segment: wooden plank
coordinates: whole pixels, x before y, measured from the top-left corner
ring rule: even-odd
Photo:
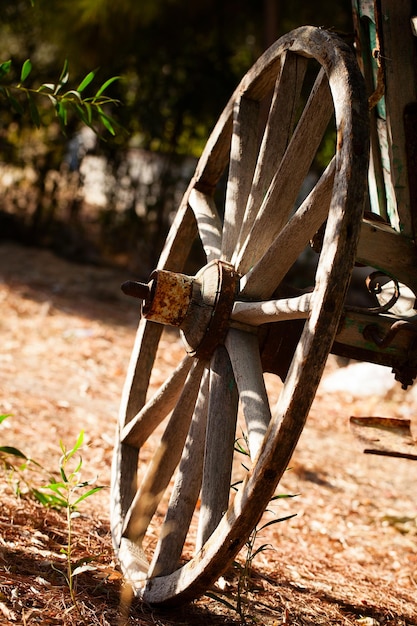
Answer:
[[[122,442],[134,447],[140,448],[155,429],[163,420],[175,406],[193,362],[191,357],[186,356],[139,412],[122,430],[121,438]]]
[[[411,460],[417,460],[417,441],[413,439],[411,431],[411,421],[408,419],[404,419],[372,416],[368,417],[364,417],[350,416],[350,427],[353,433],[358,439],[364,448],[364,453],[403,458]]]
[[[213,198],[201,192],[196,189],[192,189],[189,196],[189,204],[196,218],[198,231],[207,259],[207,263],[220,257],[222,234],[222,224]]]
[[[233,328],[231,328],[227,336],[225,344],[231,361],[247,428],[247,436],[251,460],[254,461],[262,445],[271,417],[269,402],[264,380],[257,335]]]
[[[417,294],[417,251],[414,242],[407,237],[399,233],[389,226],[370,219],[365,218],[362,222],[360,236],[357,253],[357,261],[383,271],[412,288]]]
[[[238,235],[243,219],[246,205],[251,188],[258,155],[258,133],[259,103],[242,95],[235,103],[234,109],[233,132],[231,143],[229,169],[226,194],[222,247],[222,260],[230,261],[235,248]]]
[[[382,35],[381,39],[383,47],[381,55],[385,74],[385,97],[391,176],[394,187],[401,232],[412,238],[416,238],[416,226],[417,216],[413,215],[410,199],[409,186],[409,176],[415,176],[416,172],[407,172],[406,140],[403,115],[406,105],[417,100],[417,84],[415,72],[416,57],[415,52],[415,41],[411,31],[410,18],[413,13],[413,0],[403,0],[399,2],[391,0],[381,0],[380,4]]]
[[[190,525],[201,487],[202,479],[208,408],[209,382],[209,373],[207,369],[204,373],[192,421],[185,445],[168,507],[153,558],[149,572],[149,576],[157,576],[166,575],[174,571],[178,566],[182,550]]]
[[[149,523],[180,460],[197,398],[205,363],[196,359],[190,372],[176,407],[173,412],[159,444],[147,468],[146,473],[134,498],[131,507],[126,515],[123,535],[140,545],[142,541]]]
[[[241,297],[254,297],[261,299],[270,298],[285,276],[314,235],[326,219],[329,209],[333,188],[335,168],[335,160],[333,159],[313,189],[295,213],[285,225],[270,246],[259,260],[241,280]]]
[[[199,520],[196,544],[197,553],[216,528],[228,507],[230,491],[232,466],[236,426],[238,399],[237,390],[229,358],[227,352],[223,346],[219,346],[212,357],[210,367],[210,398],[209,403],[203,477]]]
[[[252,187],[248,199],[236,249],[235,257],[250,231],[263,200],[288,146],[294,128],[298,102],[307,66],[308,60],[290,52],[284,52],[281,59],[280,71],[276,80],[271,104],[266,125],[264,131]]]
[[[241,273],[246,273],[259,259],[272,243],[288,219],[293,208],[302,183],[307,174],[320,143],[333,111],[333,103],[325,70],[320,71],[305,108],[280,165],[269,188],[254,222],[253,227],[243,243],[236,262],[237,270]]]

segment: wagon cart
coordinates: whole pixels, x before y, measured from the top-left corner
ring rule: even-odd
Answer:
[[[295,29],[272,45],[242,79],[214,128],[172,224],[161,257],[147,284],[127,281],[123,291],[142,300],[142,312],[122,398],[112,471],[111,518],[113,541],[124,574],[137,597],[151,604],[166,605],[188,601],[205,592],[233,560],[266,508],[299,440],[329,353],[391,366],[404,388],[411,384],[417,373],[417,339],[414,303],[417,286],[415,235],[417,178],[410,173],[416,169],[416,81],[411,60],[413,43],[408,2],[381,1],[376,3],[359,1],[354,7],[362,55],[359,62],[353,48],[331,32],[308,26]],[[182,343],[182,357],[158,388],[154,388],[152,375],[165,327],[177,327]],[[371,267],[368,283],[375,304],[363,307],[349,301],[349,286],[352,270],[358,264]],[[243,476],[235,480],[236,457],[243,446],[235,444],[242,426],[249,456]],[[203,261],[192,276],[185,271],[190,257],[196,258],[196,247]],[[266,373],[275,379],[279,399],[272,401]],[[398,67],[405,65],[406,87],[398,89]],[[320,170],[317,179],[306,189],[313,163]],[[365,428],[381,428],[381,424],[365,422]]]

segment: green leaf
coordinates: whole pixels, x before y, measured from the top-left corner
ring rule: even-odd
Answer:
[[[102,486],[98,486],[90,490],[81,496],[74,502],[72,506],[76,507],[79,503],[102,489],[104,488]]]
[[[10,60],[0,64],[0,79],[1,79],[10,71],[12,62]]]
[[[271,502],[275,500],[282,499],[294,498],[299,496],[301,494],[276,494],[271,498]]]
[[[252,561],[258,554],[267,550],[273,549],[272,545],[270,544],[263,544],[252,553],[251,556],[250,560]]]
[[[19,115],[23,115],[24,113],[24,108],[16,98],[10,94],[9,97],[9,101],[12,107]]]
[[[7,418],[11,416],[11,414],[4,414],[0,415],[0,423],[1,423],[7,419]]]
[[[96,571],[97,569],[97,567],[86,564],[75,568],[72,573],[72,575],[73,577],[78,575],[87,571]]]
[[[41,124],[40,119],[40,117],[38,109],[34,100],[30,93],[28,91],[27,96],[29,104],[29,108],[30,114],[32,121],[37,128],[39,128]]]
[[[69,455],[70,456],[74,455],[80,448],[83,444],[84,440],[84,430],[81,430],[78,436],[76,443],[70,452]]]
[[[84,108],[86,112],[88,123],[89,126],[91,126],[92,122],[93,113],[92,106],[89,104],[85,102],[84,103]]]
[[[222,597],[210,592],[205,594],[208,597],[222,604],[233,611],[236,611],[236,607]]]
[[[80,120],[86,124],[86,125],[91,127],[91,120],[86,116],[85,112],[81,106],[76,103],[73,103],[74,108]]]
[[[63,68],[60,75],[56,89],[59,90],[59,89],[62,85],[67,83],[69,78],[68,66],[68,64],[69,66],[67,58],[64,63]]]
[[[109,86],[114,82],[118,80],[120,80],[121,76],[116,76],[107,80],[98,90],[94,97],[93,101],[98,99]]]
[[[54,92],[56,85],[53,83],[43,83],[36,91],[40,93],[46,90],[48,90],[52,92]]]
[[[0,448],[0,452],[4,453],[5,454],[9,454],[23,459],[28,460],[28,457],[19,450],[17,448],[10,446],[1,446]]]
[[[99,115],[101,122],[102,122],[104,127],[109,131],[111,135],[115,136],[115,131],[113,127],[114,120],[104,113],[104,112],[99,106],[98,108]]]
[[[94,71],[90,71],[84,78],[81,82],[77,88],[77,91],[81,93],[93,80],[95,77],[95,73]]]
[[[69,90],[62,95],[62,100],[66,100],[70,101],[71,100],[70,96],[75,96],[75,98],[82,102],[82,97],[78,90]]]
[[[57,495],[53,494],[49,494],[39,490],[33,488],[32,492],[37,500],[44,506],[48,506],[58,508],[67,508],[67,503],[65,499]]]
[[[32,64],[29,58],[22,64],[21,74],[20,78],[21,82],[24,82],[29,75],[32,69]]]
[[[59,119],[61,126],[64,127],[67,125],[68,117],[68,113],[67,108],[64,101],[62,101],[58,103],[56,107],[57,115]],[[70,457],[66,455],[66,460]]]

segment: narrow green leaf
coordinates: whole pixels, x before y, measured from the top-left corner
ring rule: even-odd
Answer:
[[[48,90],[52,92],[54,92],[56,85],[53,83],[43,83],[36,91],[40,93],[46,90]]]
[[[82,101],[82,97],[79,91],[73,90],[69,90],[62,95],[62,100],[71,100],[71,97],[69,96],[75,96],[81,103]]]
[[[71,456],[76,453],[83,444],[84,440],[84,430],[81,430],[78,436],[76,443],[70,453]]]
[[[35,498],[44,506],[48,506],[49,502],[49,499],[47,495],[36,489],[33,489],[32,492]]]
[[[271,498],[271,502],[275,500],[282,499],[294,498],[299,496],[301,494],[276,494]]]
[[[4,414],[0,415],[0,423],[1,423],[7,419],[7,418],[11,416],[11,414]]]
[[[28,457],[19,450],[17,448],[10,446],[1,446],[0,448],[0,452],[18,457],[23,459],[28,460]]]
[[[95,73],[94,71],[90,71],[84,78],[81,82],[77,88],[77,91],[81,93],[93,80],[95,77]]]
[[[97,567],[86,564],[75,568],[72,573],[73,578],[74,577],[82,573],[89,571],[96,571],[97,569]]]
[[[61,491],[62,489],[66,490],[66,484],[61,482],[52,482],[46,485],[45,485],[44,489],[47,489],[57,493],[62,496]]]
[[[273,546],[270,544],[263,544],[252,553],[251,556],[250,560],[253,561],[254,559],[258,554],[267,550],[273,549]]]
[[[60,75],[58,83],[58,88],[62,85],[67,83],[69,78],[68,66],[68,64],[69,66],[67,58],[64,63],[63,68]]]
[[[10,94],[9,97],[9,101],[12,107],[19,115],[23,115],[24,113],[24,108],[16,98]]]
[[[94,97],[93,101],[98,99],[109,86],[114,82],[118,80],[120,80],[121,76],[116,76],[107,80],[98,90]]]
[[[10,71],[12,62],[10,60],[0,64],[0,79],[1,79]]]
[[[79,503],[102,489],[104,488],[101,485],[90,490],[78,498],[73,504],[73,506],[78,506]]]
[[[60,464],[60,474],[62,479],[65,484],[65,485],[69,482],[64,469],[62,462]]]
[[[24,82],[29,75],[32,69],[32,64],[29,58],[23,64],[21,70],[21,74],[20,78],[21,82]]]
[[[86,124],[87,126],[91,126],[91,123],[85,113],[85,112],[82,107],[78,104],[77,103],[73,103],[74,109],[76,112],[80,120]]]
[[[210,592],[205,594],[208,597],[222,604],[233,611],[236,611],[236,607],[222,597]]]
[[[27,99],[28,97],[30,115],[33,123],[34,123],[37,128],[39,128],[41,124],[39,112],[33,98],[30,93],[27,93]]]
[[[99,115],[100,119],[103,124],[104,127],[109,131],[111,135],[115,136],[115,131],[113,127],[114,120],[104,113],[100,107],[99,110]]]
[[[80,471],[82,467],[82,459],[80,455],[79,460],[79,461],[74,471],[70,474],[75,477]],[[78,488],[78,485],[77,486]]]
[[[86,112],[88,122],[88,126],[92,124],[93,113],[92,106],[89,104],[85,102],[84,103],[84,108]]]

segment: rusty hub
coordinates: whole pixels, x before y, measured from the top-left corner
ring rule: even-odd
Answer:
[[[229,319],[238,289],[239,276],[232,265],[223,261],[216,260],[203,267],[194,277],[165,270],[156,270],[152,273],[148,284],[131,281],[122,284],[122,290],[126,294],[143,300],[142,314],[148,320],[180,328],[183,340],[188,353],[199,358],[209,359],[217,345],[223,343],[229,326]]]

